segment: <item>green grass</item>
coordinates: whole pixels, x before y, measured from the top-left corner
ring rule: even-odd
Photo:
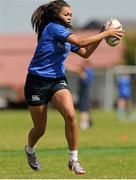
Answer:
[[[62,118],[58,112],[54,110],[49,110],[48,115],[48,121],[46,134],[41,138],[37,145],[37,156],[42,166],[40,172],[35,172],[30,169],[27,164],[25,155],[24,150],[24,146],[27,141],[27,135],[29,130],[32,126],[31,119],[28,110],[16,111],[1,111],[0,114],[0,178],[3,179],[72,179],[105,179],[103,178],[112,179],[110,178],[119,179],[132,179],[136,178],[136,122],[131,122],[127,121],[123,122],[119,122],[116,118],[116,115],[114,111],[109,113],[98,110],[93,110],[92,114],[94,121],[94,126],[86,131],[79,130],[79,158],[86,170],[86,174],[82,176],[78,176],[67,170],[68,156],[68,152],[67,145],[64,134],[64,122]],[[77,116],[79,119],[79,115],[77,111]]]

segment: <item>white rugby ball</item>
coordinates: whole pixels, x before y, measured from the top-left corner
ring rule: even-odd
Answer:
[[[106,29],[110,26],[112,28],[119,28],[119,26],[122,31],[122,26],[119,20],[115,19],[111,19],[107,21],[106,24],[105,29]],[[107,43],[111,46],[115,46],[119,44],[120,40],[117,38],[113,36],[109,37],[108,37],[105,39]]]

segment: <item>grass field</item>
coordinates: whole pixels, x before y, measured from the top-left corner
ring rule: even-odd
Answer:
[[[116,118],[115,112],[106,113],[100,110],[93,110],[92,114],[94,121],[94,126],[86,131],[79,130],[79,158],[86,170],[86,174],[82,176],[78,176],[74,174],[67,169],[68,158],[68,154],[67,145],[64,134],[64,123],[62,118],[57,111],[53,110],[49,110],[48,117],[48,122],[46,134],[42,137],[38,144],[37,152],[37,156],[42,166],[40,172],[35,172],[30,169],[27,164],[25,155],[24,150],[24,146],[27,141],[27,134],[32,125],[31,119],[29,114],[27,110],[17,111],[14,110],[10,111],[0,111],[0,178],[3,179],[62,179],[106,179],[104,178],[111,179],[111,178],[118,179],[132,179],[136,178],[136,122],[119,122]],[[76,116],[79,117],[78,111]]]

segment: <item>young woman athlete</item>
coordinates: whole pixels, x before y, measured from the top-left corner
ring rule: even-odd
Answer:
[[[65,1],[61,0],[55,0],[48,4],[42,5],[35,10],[33,14],[31,19],[32,25],[36,32],[38,36],[38,44],[34,55],[29,66],[25,86],[25,97],[33,122],[33,127],[30,131],[28,137],[28,143],[25,147],[25,150],[28,162],[31,168],[35,170],[40,170],[40,165],[36,158],[35,153],[35,146],[38,141],[45,131],[46,127],[47,119],[47,115],[48,103],[50,100],[64,118],[65,124],[65,133],[68,144],[69,152],[69,161],[68,165],[69,169],[74,171],[77,174],[84,174],[85,172],[84,168],[80,164],[78,160],[78,148],[77,144],[78,138],[77,125],[74,107],[72,97],[68,87],[67,78],[66,80],[65,73],[64,62],[70,51],[75,53],[82,57],[87,58],[91,55],[103,39],[109,36],[114,36],[120,39],[123,35],[123,31],[119,29],[114,29],[110,28],[94,36],[84,37],[86,38],[81,38],[71,31],[72,9]]]

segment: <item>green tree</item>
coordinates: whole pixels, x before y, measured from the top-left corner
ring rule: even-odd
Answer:
[[[127,34],[125,38],[126,49],[125,54],[125,60],[127,65],[136,65],[136,32],[131,32],[127,33]]]

